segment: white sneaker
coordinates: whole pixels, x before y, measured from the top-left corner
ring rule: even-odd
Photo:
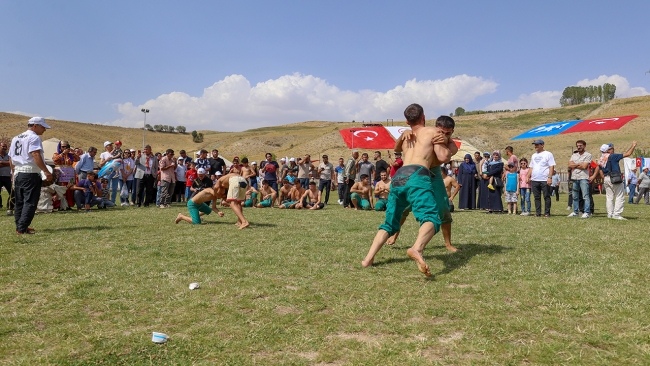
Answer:
[[[7,210],[7,216],[12,216],[13,214],[14,213],[10,210]]]
[[[566,216],[569,217],[574,217],[578,216],[578,214],[574,212],[572,212],[568,215]]]
[[[592,216],[588,213],[585,213],[580,217],[584,219],[585,218],[589,218]]]
[[[522,216],[529,216],[530,214],[531,213],[527,211],[523,213],[522,212]]]
[[[572,207],[570,206],[568,206],[566,210],[572,210]]]
[[[623,217],[619,215],[612,215],[612,217],[610,218],[617,220],[628,220]]]

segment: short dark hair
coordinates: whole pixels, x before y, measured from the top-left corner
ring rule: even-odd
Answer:
[[[290,184],[290,181],[287,179],[285,177],[282,181],[283,184]]]
[[[241,159],[241,162],[244,163],[248,163],[248,161],[249,161],[247,157],[245,157]]]
[[[513,151],[513,147],[511,146],[507,146],[505,149],[506,151],[510,151],[512,153]]]
[[[583,140],[578,140],[577,142],[576,140],[576,145],[579,144],[579,143],[584,145],[585,146],[587,145],[585,141]]]
[[[269,185],[269,182],[267,180],[263,180],[262,182],[263,186],[264,184]]]
[[[174,150],[172,149],[167,149],[166,152],[166,154],[174,154]]]
[[[364,153],[363,152],[362,157],[364,156],[366,157],[370,156],[366,153]]]
[[[419,104],[413,103],[406,108],[404,112],[404,115],[406,119],[408,124],[413,124],[417,122],[421,119],[424,114],[423,108]]]
[[[271,158],[273,155],[269,152],[268,151],[265,155],[265,157],[268,157],[270,154]]]
[[[369,175],[365,174],[361,174],[363,175],[360,175],[360,179],[362,180],[366,178],[369,178]]]
[[[212,152],[218,152],[218,150],[217,149],[213,149]]]
[[[97,148],[96,148],[92,146],[90,146],[88,150],[89,154],[91,152],[97,151]]]
[[[316,183],[313,181],[312,180],[309,184],[309,185],[313,185],[316,186]]]
[[[206,153],[206,155],[208,151],[204,149],[201,149],[200,152],[200,154],[202,154]]]
[[[179,154],[185,154],[186,152],[186,151],[182,149],[182,150],[179,151]]]
[[[374,153],[379,155],[380,156],[381,156],[381,152],[379,151],[375,151]]]
[[[91,172],[87,172],[87,176],[92,176],[94,177],[98,175],[93,171],[89,171]]]
[[[143,148],[147,148],[151,149],[151,146],[149,145],[147,145]]]
[[[451,117],[443,115],[437,118],[435,125],[438,127],[453,129],[455,129],[455,123],[453,119]]]

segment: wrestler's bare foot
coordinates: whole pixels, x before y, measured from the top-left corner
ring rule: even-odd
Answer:
[[[456,248],[452,245],[448,244],[450,245],[446,245],[447,252],[448,251],[454,253],[461,251],[460,249]]]
[[[432,276],[428,266],[424,260],[421,254],[416,250],[410,247],[407,251],[407,255],[416,262],[418,266],[418,270],[426,276],[428,277]]]
[[[392,236],[387,239],[386,244],[389,245],[393,245],[396,241],[399,235],[399,231]]]
[[[175,224],[178,224],[181,220],[182,222],[182,215],[180,212],[175,220]]]
[[[250,224],[247,220],[246,222],[242,224],[239,228],[240,230],[250,226]]]
[[[362,263],[361,263],[364,268],[366,268],[373,265],[374,259],[369,259],[371,260],[363,260]]]

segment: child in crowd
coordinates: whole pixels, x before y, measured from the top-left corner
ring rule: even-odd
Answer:
[[[514,163],[510,162],[508,165],[508,172],[506,175],[506,181],[505,183],[506,193],[505,197],[508,208],[508,214],[513,214],[513,215],[517,213],[517,204],[519,192],[519,175],[517,172],[517,168]]]
[[[108,179],[102,177],[101,181],[102,191],[101,189],[102,195],[101,197],[102,201],[99,205],[98,203],[98,208],[102,208],[113,207],[116,205],[110,200],[111,192],[108,187]]]
[[[185,193],[185,198],[188,202],[192,195],[191,188],[194,181],[198,176],[198,175],[196,167],[196,163],[192,162],[187,162],[188,169],[185,176],[186,177],[185,188],[186,186]]]

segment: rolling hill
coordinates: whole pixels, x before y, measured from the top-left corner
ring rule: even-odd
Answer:
[[[554,153],[559,161],[567,160],[577,139],[586,139],[588,151],[597,156],[599,146],[603,143],[613,142],[619,152],[627,148],[633,139],[637,139],[639,149],[650,152],[650,140],[644,134],[650,127],[650,96],[611,100],[606,104],[594,103],[576,106],[455,117],[456,125],[455,136],[468,142],[483,151],[503,150],[507,145],[513,146],[517,157],[528,157],[534,152],[529,140],[512,141],[509,139],[537,125],[563,120],[597,118],[636,114],[640,116],[617,131],[608,131],[559,135],[546,138],[546,149]],[[223,156],[229,159],[236,155],[259,161],[267,151],[280,156],[300,156],[306,153],[318,156],[326,152],[333,161],[340,156],[347,157],[349,152],[337,130],[346,128],[359,127],[360,123],[312,121],[262,128],[238,132],[199,131],[204,134],[204,142],[194,143],[190,134],[146,132],[146,143],[152,145],[154,152],[167,149],[195,151],[204,148],[208,150],[217,148]],[[52,137],[69,140],[72,145],[84,148],[93,145],[101,149],[104,140],[122,140],[125,148],[141,149],[143,133],[141,129],[119,127],[70,121],[48,120],[53,128],[45,133],[44,139]],[[24,130],[29,117],[0,112],[1,137],[10,138]],[[394,125],[406,125],[402,120]]]

